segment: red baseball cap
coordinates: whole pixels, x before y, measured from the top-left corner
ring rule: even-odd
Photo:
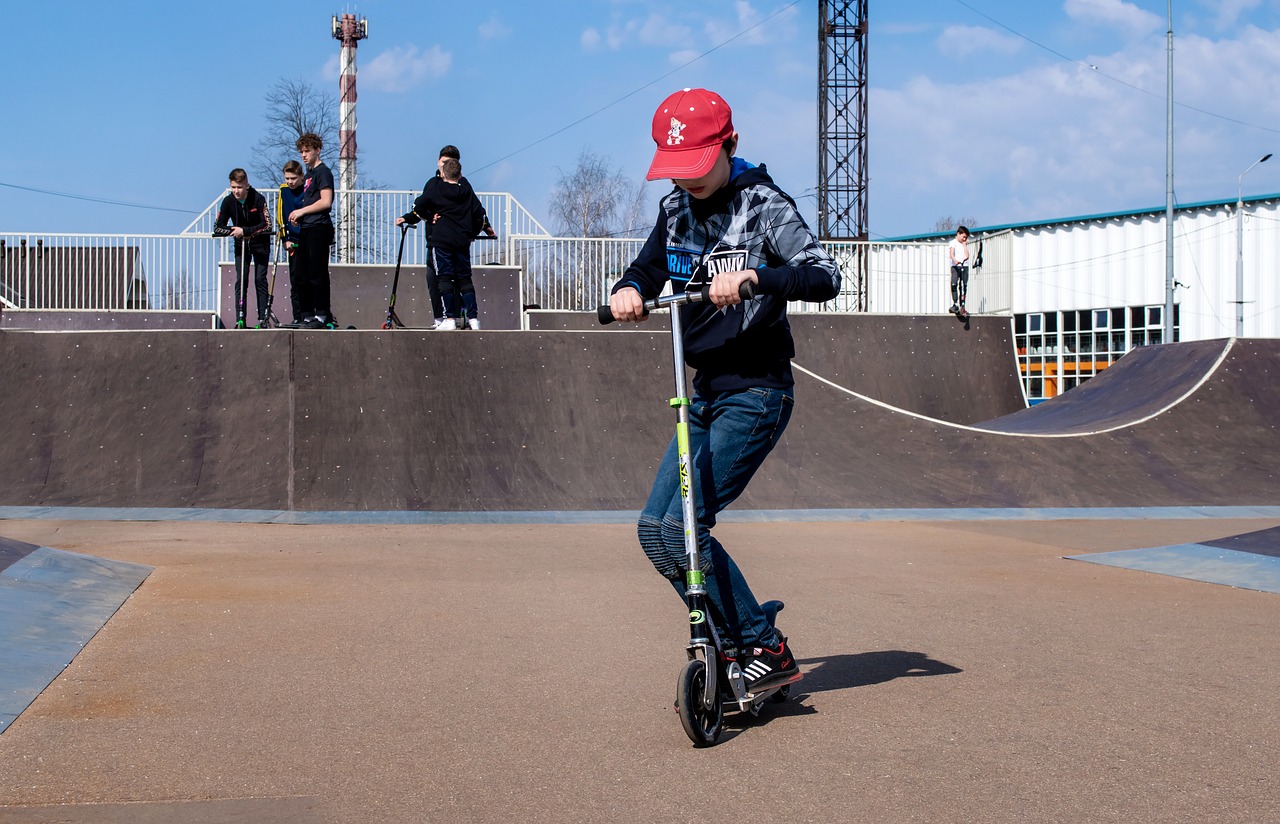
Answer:
[[[652,136],[658,147],[646,177],[647,180],[700,178],[709,172],[713,166],[723,143],[734,135],[731,107],[716,93],[703,89],[686,88],[669,96],[656,110],[652,122]]]

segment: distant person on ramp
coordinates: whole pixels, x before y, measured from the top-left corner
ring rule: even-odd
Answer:
[[[949,244],[950,270],[951,274],[950,283],[951,294],[953,302],[949,311],[963,318],[967,316],[967,312],[965,304],[967,296],[967,287],[969,276],[969,260],[968,241],[970,233],[966,226],[962,225],[957,228],[956,235]]]
[[[786,637],[774,628],[735,562],[711,533],[717,514],[739,497],[787,427],[794,402],[791,361],[795,349],[786,315],[787,301],[825,302],[838,295],[841,271],[808,228],[792,199],[775,184],[765,169],[734,156],[739,137],[733,126],[731,108],[718,94],[704,89],[685,89],[669,96],[654,113],[651,132],[657,148],[646,179],[671,179],[675,188],[661,200],[657,221],[641,251],[612,290],[609,307],[616,321],[645,321],[644,299],[657,298],[669,281],[673,289],[694,291],[710,284],[710,301],[681,306],[686,363],[696,370],[689,414],[689,439],[697,497],[698,542],[708,596],[752,692],[793,679],[798,667]],[[676,439],[672,440],[659,466],[653,488],[638,521],[638,542],[656,568],[684,597],[686,558]],[[744,303],[738,290],[748,280],[755,284],[756,295]]]

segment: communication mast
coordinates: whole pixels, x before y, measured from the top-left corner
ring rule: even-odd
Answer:
[[[332,36],[341,42],[340,63],[340,84],[338,188],[342,194],[340,206],[341,242],[339,246],[340,262],[354,261],[355,235],[355,198],[348,193],[355,188],[357,155],[356,136],[356,103],[357,99],[356,80],[356,51],[358,42],[368,36],[367,18],[357,19],[352,13],[332,16]]]
[[[819,0],[819,43],[818,148],[819,170],[818,189],[819,235],[823,240],[868,240],[867,86],[867,43],[868,27],[867,0]],[[860,246],[854,250],[858,309],[866,310],[866,247]]]

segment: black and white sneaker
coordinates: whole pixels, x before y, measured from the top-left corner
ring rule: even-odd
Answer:
[[[739,660],[749,693],[757,693],[769,688],[799,680],[801,674],[786,639],[782,636],[775,647],[755,646],[744,648]]]

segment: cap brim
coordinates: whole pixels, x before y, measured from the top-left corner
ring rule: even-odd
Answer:
[[[716,144],[698,149],[680,150],[658,149],[646,176],[646,180],[669,179],[694,179],[702,177],[712,170],[722,145]]]

